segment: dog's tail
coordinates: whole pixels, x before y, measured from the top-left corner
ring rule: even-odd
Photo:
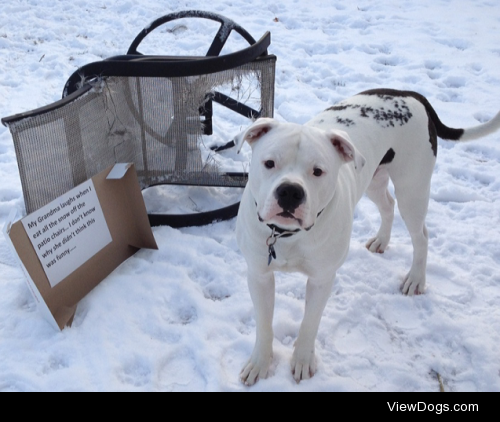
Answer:
[[[500,130],[500,111],[492,120],[474,127],[463,129],[456,129],[448,127],[442,123],[434,109],[425,97],[419,96],[419,100],[423,103],[437,131],[437,135],[442,139],[463,142],[470,141],[484,137]]]
[[[470,128],[464,129],[464,134],[460,137],[459,141],[464,142],[473,140],[492,134],[500,129],[500,111],[493,119],[483,124]]]

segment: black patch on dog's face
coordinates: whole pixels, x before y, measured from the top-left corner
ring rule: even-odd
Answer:
[[[380,165],[389,164],[394,160],[395,156],[396,155],[394,150],[392,148],[390,149],[389,149],[385,156],[383,158],[380,164]]]

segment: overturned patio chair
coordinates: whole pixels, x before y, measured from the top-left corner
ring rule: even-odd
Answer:
[[[130,47],[127,54],[84,66],[71,76],[65,85],[62,100],[44,108],[2,119],[2,123],[10,128],[15,145],[27,213],[31,213],[117,162],[130,162],[135,164],[142,189],[164,184],[243,188],[247,181],[246,173],[222,172],[210,157],[217,153],[216,149],[205,151],[204,136],[212,135],[214,122],[214,102],[249,119],[273,116],[276,56],[267,53],[270,42],[269,31],[258,41],[236,23],[222,16],[205,12],[189,11],[166,16],[154,22],[140,33]],[[220,27],[205,57],[174,57],[143,55],[138,50],[139,45],[152,31],[169,22],[185,18],[200,18],[220,22]],[[186,215],[150,215],[150,224],[177,227],[204,225],[236,216],[239,203],[213,211]],[[220,55],[233,30],[248,42],[249,47],[231,54]],[[259,103],[258,107],[247,104],[239,93],[243,82],[252,86]]]

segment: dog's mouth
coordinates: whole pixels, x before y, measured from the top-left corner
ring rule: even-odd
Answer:
[[[285,231],[289,226],[294,228],[291,230],[296,230],[299,225],[299,231],[304,230],[307,232],[311,230],[315,226],[315,222],[310,226],[304,228],[304,220],[296,217],[293,213],[289,211],[284,210],[273,217],[267,220],[264,220],[258,211],[257,214],[258,218],[261,223],[277,225],[285,228]],[[320,217],[324,210],[324,209],[318,213],[317,217]],[[258,208],[258,205],[256,201],[255,204],[256,208]]]
[[[299,222],[300,225],[302,225],[302,220],[295,217],[292,213],[288,211],[285,211],[277,215],[278,216],[287,219],[291,219],[296,221]]]
[[[301,229],[303,226],[303,220],[296,217],[289,211],[283,211],[272,218],[268,221],[265,221],[258,213],[259,221],[263,223],[267,223],[274,222],[280,225],[289,226],[297,226],[297,223]]]

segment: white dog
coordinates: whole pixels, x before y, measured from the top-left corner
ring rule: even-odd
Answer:
[[[490,134],[500,128],[500,113],[488,123],[469,129],[450,129],[443,124],[428,101],[417,93],[383,89],[364,92],[344,101],[325,111],[303,126],[261,118],[235,139],[240,149],[245,140],[252,146],[252,160],[248,186],[244,192],[237,223],[237,238],[239,246],[248,263],[248,283],[256,314],[256,344],[251,358],[241,373],[241,380],[249,386],[267,377],[273,354],[273,321],[275,288],[274,271],[300,272],[308,276],[305,313],[293,354],[292,373],[297,382],[311,378],[316,373],[315,342],[321,317],[331,292],[336,272],[348,255],[355,206],[365,192],[377,205],[383,220],[378,234],[366,244],[371,252],[383,253],[389,244],[394,214],[394,201],[387,189],[390,178],[393,182],[400,212],[410,233],[414,249],[413,264],[403,283],[402,292],[410,296],[423,293],[425,288],[428,238],[425,222],[429,199],[431,178],[437,155],[437,137],[458,141],[468,141]]]

